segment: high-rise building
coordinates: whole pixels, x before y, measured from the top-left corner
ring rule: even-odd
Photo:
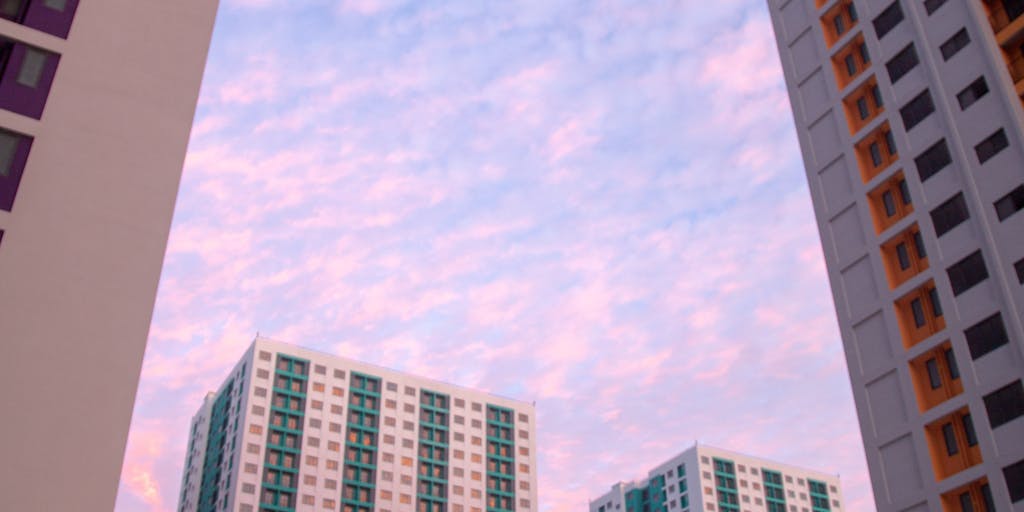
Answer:
[[[179,512],[231,511],[235,512],[332,510],[346,512],[520,512],[537,510],[537,482],[535,416],[532,404],[495,396],[257,337],[218,391],[209,394],[192,421],[181,487]]]
[[[4,510],[111,510],[114,505],[133,405],[177,191],[215,16],[217,0],[166,1],[162,0],[0,0],[0,386],[7,390],[0,399],[6,417],[0,447],[5,462],[0,470]]]
[[[783,464],[705,445],[698,444],[650,470],[646,479],[617,483],[605,494],[590,501],[589,512],[699,512],[708,511],[731,512],[840,512],[844,509],[839,477]]]
[[[1024,118],[1020,96],[1024,91],[1024,2],[1017,0],[769,0],[769,4],[825,256],[878,511],[1024,511],[1024,365],[1024,211]]]

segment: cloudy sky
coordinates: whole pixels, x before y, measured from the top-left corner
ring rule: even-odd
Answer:
[[[208,390],[216,389],[256,334],[538,403],[540,511],[579,511],[616,481],[634,478],[697,441],[840,474],[850,511],[874,508],[823,260],[765,0],[222,0],[177,206],[127,450],[116,511],[172,511],[176,507],[189,419]]]

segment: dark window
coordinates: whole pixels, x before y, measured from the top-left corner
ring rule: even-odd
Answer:
[[[912,313],[915,325],[918,328],[923,327],[926,323],[923,307],[920,298],[914,298],[910,304]]]
[[[958,445],[956,440],[955,431],[952,423],[947,423],[942,426],[942,433],[944,438],[947,454],[950,456],[956,455],[959,451]]]
[[[883,206],[884,206],[887,217],[891,217],[896,214],[896,209],[894,200],[892,195],[890,191],[885,191],[882,196]]]
[[[975,150],[980,163],[984,163],[1004,149],[1008,147],[1009,142],[1003,129],[1002,128],[997,131],[976,145]]]
[[[932,98],[928,90],[926,89],[903,106],[900,110],[900,114],[906,131],[909,131],[934,112],[935,108]]]
[[[1014,266],[1018,279],[1021,284],[1024,284],[1024,259],[1021,259],[1014,264]]]
[[[904,16],[899,4],[899,1],[897,0],[879,14],[873,21],[877,39],[881,39],[903,20]]]
[[[919,58],[912,43],[904,48],[885,64],[891,81],[894,84],[911,70],[919,64]]]
[[[1024,385],[1018,380],[984,396],[983,400],[988,414],[990,424],[993,429],[1008,423],[1024,414]]]
[[[909,268],[910,264],[909,253],[905,244],[906,243],[899,243],[896,247],[897,259],[901,270],[905,270]]]
[[[961,508],[961,512],[974,512],[973,503],[969,492],[964,492],[959,495],[959,500]]]
[[[951,266],[947,270],[954,296],[957,296],[989,277],[984,259],[980,250],[975,252]]]
[[[1024,459],[1009,466],[1003,468],[1004,479],[1005,479],[1012,503],[1024,500]]]
[[[857,99],[856,103],[858,110],[859,115],[861,120],[867,119],[870,114],[869,109],[867,103],[866,97],[861,97]]]
[[[850,19],[852,23],[855,23],[860,19],[857,12],[855,7],[852,3],[847,6],[847,12]]]
[[[986,507],[985,512],[996,512],[996,510],[991,492],[991,487],[987,483],[982,485],[981,490],[985,507]]]
[[[1002,221],[1024,208],[1024,184],[1017,187],[1008,194],[996,201],[994,205],[999,220]]]
[[[985,355],[1008,343],[1009,339],[1000,313],[997,313],[968,328],[964,332],[965,336],[972,359],[976,360]]]
[[[878,145],[876,142],[872,142],[869,146],[869,151],[874,168],[882,164],[882,159],[880,150]]]
[[[33,139],[24,135],[0,129],[0,210],[11,211]]]
[[[877,85],[873,85],[871,90],[872,96],[876,107],[881,108],[884,106],[883,100],[881,94],[880,89]]]
[[[887,151],[890,156],[896,156],[898,152],[896,146],[893,135],[891,131],[885,131],[884,138],[886,143],[886,147]]]
[[[12,21],[62,38],[66,38],[79,0],[54,0],[36,1],[14,0],[1,0],[0,5],[0,17],[5,18]]]
[[[942,381],[938,366],[936,359],[932,358],[925,362],[931,388],[932,389],[939,389],[942,385]]]
[[[938,317],[943,316],[943,313],[940,300],[939,301],[938,293],[936,288],[931,288],[928,293],[932,308],[933,316]]]
[[[956,95],[961,109],[964,110],[970,106],[983,96],[989,92],[989,89],[983,76],[977,79]]]
[[[912,203],[907,183],[905,179],[901,179],[898,184],[898,189],[900,193],[901,202],[905,205],[909,205]]]
[[[860,56],[862,60],[865,65],[870,64],[871,60],[867,47],[865,43],[861,43],[859,47]]]
[[[962,426],[963,426],[968,447],[977,445],[977,439],[976,432],[974,428],[971,414],[967,414],[961,417]]]
[[[6,42],[0,52],[4,54],[5,63],[4,67],[3,88],[4,94],[0,96],[0,108],[37,119],[41,118],[60,57],[54,53],[23,44]]]
[[[945,0],[925,0],[924,3],[925,8],[928,15],[932,14],[947,1]]]
[[[922,259],[927,257],[926,251],[924,245],[923,238],[919,230],[914,233],[913,237],[915,249],[918,258]]]
[[[834,17],[833,22],[837,35],[841,35],[844,34],[846,30],[844,21],[842,15],[838,15]]]
[[[844,61],[847,69],[848,76],[854,76],[857,72],[857,67],[854,55],[850,54],[845,57]]]
[[[963,28],[951,37],[940,46],[940,50],[943,56],[944,60],[948,61],[953,56],[970,43],[970,39],[966,30]]]
[[[944,349],[944,357],[950,374],[950,378],[954,380],[960,378],[960,375],[957,363],[952,348]]]
[[[969,213],[964,199],[962,193],[957,193],[956,195],[931,211],[930,214],[934,228],[937,237],[940,237],[969,218]]]
[[[915,164],[917,168],[920,179],[923,182],[936,174],[941,170],[951,163],[951,155],[947,145],[945,139],[941,139],[915,158]]]

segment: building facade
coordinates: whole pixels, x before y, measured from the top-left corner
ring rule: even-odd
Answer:
[[[533,405],[353,361],[258,337],[217,392],[208,394],[191,423],[178,512],[252,511],[433,512],[520,512],[537,510],[537,492],[535,416]]]
[[[769,0],[769,4],[825,256],[878,511],[1024,511],[1024,329],[1024,212],[1024,115],[1020,98],[1024,90],[1024,2],[1013,0]]]
[[[698,444],[650,470],[647,478],[639,481],[617,483],[604,495],[590,501],[589,512],[699,512],[703,511],[740,512],[827,512],[844,510],[840,484],[838,476],[790,466],[713,447]]]
[[[17,392],[2,394],[0,406],[20,419],[5,422],[0,447],[6,461],[0,473],[6,510],[113,510],[138,379],[181,172],[217,6],[217,0],[174,2],[154,0],[0,0],[0,348],[0,385]]]

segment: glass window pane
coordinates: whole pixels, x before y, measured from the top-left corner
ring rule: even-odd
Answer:
[[[41,78],[44,66],[47,59],[47,53],[28,47],[25,52],[24,58],[16,80],[18,84],[33,88],[37,87]]]

